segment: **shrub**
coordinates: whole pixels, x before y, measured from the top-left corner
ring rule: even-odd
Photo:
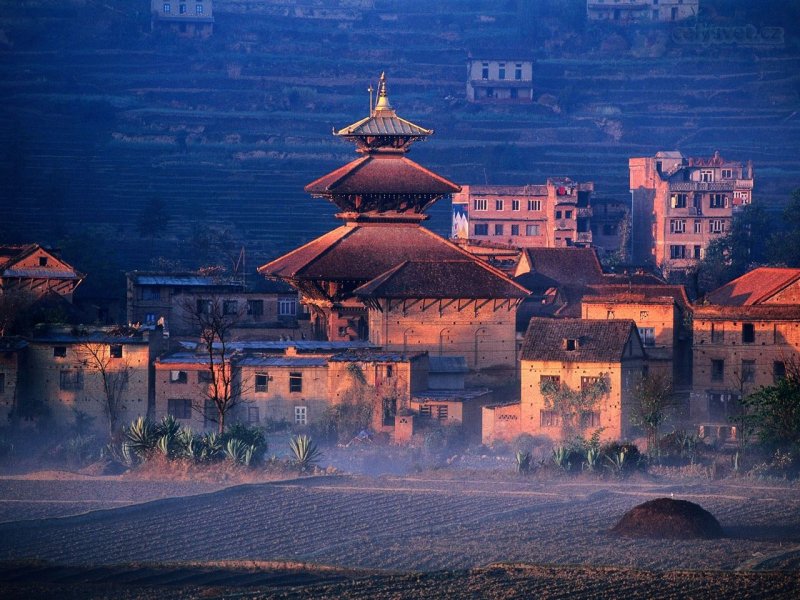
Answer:
[[[315,466],[323,456],[316,445],[309,436],[303,435],[291,437],[289,443],[290,449],[294,457],[295,464],[301,472],[307,471]]]
[[[153,453],[160,437],[159,429],[147,418],[140,417],[131,423],[130,426],[124,429],[125,440],[124,445],[126,445],[130,453],[138,459],[144,461]]]
[[[601,454],[605,457],[606,465],[614,474],[622,476],[630,473],[645,466],[641,453],[636,445],[628,443],[611,442],[602,446],[600,450]]]
[[[531,468],[531,462],[532,458],[530,452],[525,452],[518,450],[515,454],[515,459],[516,469],[517,473],[522,474],[526,474],[530,472]]]

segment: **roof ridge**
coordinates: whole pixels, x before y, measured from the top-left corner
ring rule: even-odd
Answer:
[[[345,224],[319,237],[312,240],[290,252],[263,265],[257,269],[258,274],[266,275],[275,263],[282,262],[311,246],[318,243],[325,238],[329,236],[333,238],[331,242],[326,244],[320,251],[316,253],[312,259],[307,261],[295,272],[290,275],[292,277],[326,254],[332,247],[351,235],[357,228]]]

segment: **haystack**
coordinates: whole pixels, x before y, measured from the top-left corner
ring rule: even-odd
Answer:
[[[667,498],[660,498],[640,504],[627,512],[612,530],[616,534],[628,537],[642,537],[676,539],[704,538],[709,539],[723,537],[723,530],[714,516],[695,503]]]

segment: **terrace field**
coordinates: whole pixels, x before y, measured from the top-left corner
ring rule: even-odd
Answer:
[[[669,480],[649,477],[631,481],[515,478],[459,479],[457,474],[428,473],[413,477],[331,476],[241,486],[179,498],[165,498],[123,506],[118,503],[135,493],[155,498],[175,488],[175,483],[139,482],[139,487],[113,479],[77,481],[0,479],[0,561],[0,582],[17,596],[84,593],[97,597],[194,597],[225,597],[225,593],[246,597],[421,597],[448,594],[507,597],[521,593],[581,594],[604,597],[686,596],[719,593],[726,597],[793,597],[800,584],[800,499],[796,485],[747,481]],[[716,516],[727,534],[724,539],[680,541],[620,539],[607,532],[627,509],[650,498],[672,496],[699,503]],[[94,494],[99,503],[91,513],[67,501]],[[51,503],[45,519],[40,505]]]

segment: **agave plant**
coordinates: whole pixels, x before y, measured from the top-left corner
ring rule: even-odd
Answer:
[[[178,433],[175,440],[176,444],[176,455],[191,460],[198,460],[200,457],[200,444],[192,429],[188,428],[182,428]]]
[[[294,462],[302,473],[314,467],[322,457],[322,453],[308,435],[299,435],[290,438],[289,445],[294,457]]]
[[[202,461],[215,461],[221,459],[224,455],[223,439],[218,433],[214,432],[205,435],[201,438],[200,442],[199,459]]]
[[[244,463],[244,457],[247,446],[241,440],[234,438],[228,440],[224,448],[224,452],[225,458],[235,463],[240,464]]]
[[[569,471],[571,467],[571,464],[568,459],[570,454],[569,449],[564,446],[558,446],[553,449],[553,454],[552,458],[555,465],[561,469],[565,471]]]
[[[598,448],[591,446],[586,450],[586,457],[584,462],[584,466],[585,470],[592,472],[596,470],[599,460],[600,456],[600,452]]]
[[[532,458],[531,453],[520,450],[516,452],[515,457],[516,469],[517,473],[524,474],[529,472],[531,468],[531,462]]]
[[[605,457],[613,473],[619,476],[622,474],[627,465],[626,459],[627,455],[626,449],[623,448],[617,452],[613,452]]]
[[[146,460],[154,452],[160,436],[157,428],[148,418],[139,417],[128,427],[124,429],[124,432],[126,440],[124,444],[133,455],[142,460]]]

